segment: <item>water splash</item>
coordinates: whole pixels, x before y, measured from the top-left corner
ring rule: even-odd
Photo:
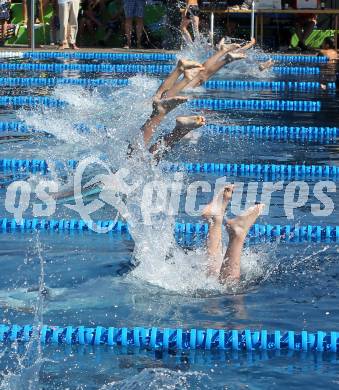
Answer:
[[[2,381],[0,385],[0,389],[7,390],[19,390],[23,389],[34,390],[39,388],[39,372],[45,360],[42,355],[42,349],[40,341],[40,332],[43,322],[44,296],[45,287],[44,278],[44,266],[43,249],[39,238],[39,234],[36,234],[35,249],[40,265],[40,273],[34,315],[32,336],[27,344],[25,344],[25,350],[23,354],[19,353],[19,345],[16,341],[11,345],[11,349],[9,355],[11,359],[11,363],[15,366],[13,370],[5,370],[8,372],[4,372]]]
[[[212,383],[208,375],[197,371],[186,372],[170,370],[165,368],[145,368],[138,374],[130,378],[120,381],[113,382],[100,388],[100,390],[136,390],[141,389],[155,390],[162,389],[172,390],[179,389],[186,390],[194,388],[195,389],[210,389],[212,384]]]
[[[89,157],[102,159],[115,171],[124,168],[129,171],[128,182],[138,183],[137,189],[127,196],[126,203],[129,217],[128,221],[135,244],[134,257],[140,265],[132,272],[131,277],[136,277],[166,289],[188,293],[198,290],[224,290],[217,281],[206,276],[206,255],[203,250],[185,251],[176,243],[173,234],[175,218],[166,214],[159,213],[155,216],[151,216],[151,223],[145,224],[142,206],[145,199],[143,190],[148,183],[158,181],[162,187],[170,189],[173,181],[173,175],[165,173],[151,161],[148,153],[140,151],[127,160],[126,154],[129,143],[142,145],[140,126],[150,115],[152,97],[158,85],[158,80],[140,75],[132,78],[129,86],[123,88],[101,87],[90,90],[72,86],[57,86],[52,93],[53,97],[65,100],[68,104],[63,110],[49,109],[38,110],[28,113],[24,109],[19,112],[20,119],[25,120],[28,125],[47,132],[55,137],[57,142],[40,149],[40,157],[52,162],[57,159],[78,159]],[[244,257],[246,280],[256,277],[255,270],[259,271],[266,267],[257,266],[264,260],[250,251]],[[210,48],[206,42],[194,44],[181,54],[193,58],[206,58]],[[186,110],[182,107],[169,114],[157,134],[173,129],[175,115]],[[86,124],[87,131],[82,133],[76,125],[80,123]],[[124,188],[116,188],[117,192],[124,194]],[[73,185],[70,178],[68,186]],[[237,61],[234,66],[240,67]]]

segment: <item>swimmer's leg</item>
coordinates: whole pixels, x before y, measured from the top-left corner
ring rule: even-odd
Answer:
[[[241,256],[246,236],[250,228],[255,222],[258,217],[262,212],[265,204],[258,204],[250,208],[241,215],[233,219],[227,220],[226,226],[229,236],[229,243],[221,266],[219,278],[221,283],[225,283],[229,279],[240,279],[240,266]]]
[[[158,161],[162,158],[163,154],[173,147],[175,143],[179,142],[183,137],[191,131],[204,125],[205,125],[205,118],[202,116],[180,116],[176,118],[176,125],[172,132],[168,134],[163,137],[156,143],[150,147],[149,151],[153,154],[155,159]]]
[[[202,215],[208,221],[209,229],[207,239],[208,267],[208,274],[218,276],[220,272],[222,261],[222,223],[227,206],[232,196],[234,185],[228,185],[223,188],[204,209]]]
[[[224,55],[220,59],[216,61],[211,61],[208,66],[206,61],[203,65],[205,68],[205,70],[199,73],[188,85],[189,88],[194,88],[200,85],[206,81],[210,78],[222,68],[226,65],[236,60],[240,60],[246,58],[246,54],[242,51],[235,51],[231,52],[228,52]]]
[[[145,145],[147,146],[151,139],[155,130],[160,124],[166,115],[168,113],[174,109],[181,104],[187,102],[188,98],[181,96],[174,96],[174,97],[158,100],[154,100],[153,105],[153,111],[150,117],[141,128],[143,135]]]
[[[177,64],[175,68],[167,78],[166,78],[157,91],[155,95],[155,99],[159,99],[163,98],[165,93],[173,87],[180,76],[188,70],[193,69],[203,69],[203,67],[199,62],[184,59],[180,59]],[[172,93],[171,96],[166,95],[166,97],[173,97],[178,93]],[[183,89],[182,87],[178,92]]]
[[[206,60],[203,64],[205,70],[197,75],[187,87],[193,88],[200,85],[214,75],[218,71],[223,67],[232,61],[242,59],[246,57],[245,51],[253,47],[255,43],[255,39],[253,39],[245,45],[241,47],[241,46],[236,44],[226,45],[222,39],[218,45],[219,49],[215,54]]]
[[[262,63],[259,66],[259,70],[261,71],[265,71],[263,70],[269,69],[274,66],[275,62],[271,59],[267,61]]]

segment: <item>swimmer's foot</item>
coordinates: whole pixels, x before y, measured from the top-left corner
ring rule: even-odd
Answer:
[[[206,121],[204,117],[202,116],[180,116],[176,118],[176,129],[184,129],[190,131],[194,129],[198,128],[204,125],[205,125]]]
[[[208,220],[212,220],[214,222],[218,222],[222,223],[223,218],[228,204],[232,197],[233,192],[234,188],[234,185],[227,185],[222,189],[204,209],[201,216]]]
[[[153,103],[153,113],[156,114],[164,114],[164,115],[168,113],[180,105],[187,102],[188,98],[189,97],[179,96],[173,96],[175,97],[160,99],[162,100],[154,100]]]
[[[184,72],[184,78],[188,81],[192,81],[195,77],[199,75],[200,72],[205,70],[205,68],[203,67],[201,68],[197,68],[186,70]]]
[[[225,225],[227,230],[230,237],[233,238],[237,237],[238,238],[245,239],[249,230],[256,220],[262,213],[265,206],[264,204],[258,204],[249,208],[242,214],[236,218],[227,220]]]
[[[273,60],[271,60],[271,59],[267,61],[260,64],[259,66],[259,70],[262,71],[263,71],[270,68],[275,64]]]
[[[238,60],[242,60],[242,59],[246,58],[246,53],[245,53],[242,51],[233,51],[235,52],[230,52],[225,55],[225,61],[230,62]]]
[[[216,45],[216,49],[219,50],[221,50],[222,46],[225,45],[225,38],[222,38]]]
[[[200,69],[204,68],[203,65],[198,62],[192,60],[180,59],[177,65],[180,71],[183,72],[190,69]]]

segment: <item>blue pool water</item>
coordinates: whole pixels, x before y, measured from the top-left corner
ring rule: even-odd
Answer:
[[[338,330],[339,313],[338,246],[335,242],[262,242],[248,246],[242,259],[243,280],[236,286],[222,287],[207,278],[201,268],[202,248],[184,254],[177,251],[171,262],[163,261],[162,254],[171,240],[171,227],[160,214],[152,229],[137,223],[132,232],[138,248],[128,234],[99,234],[92,232],[0,232],[0,307],[3,323],[96,326],[211,328],[327,331]],[[2,388],[22,389],[242,389],[338,387],[338,355],[333,353],[280,351],[226,352],[193,351],[175,353],[103,346],[49,345],[41,348],[33,341],[31,344],[15,343],[2,344],[0,358]],[[127,75],[132,78],[129,86],[119,88],[108,86],[90,88],[62,85],[54,87],[23,88],[2,87],[1,95],[51,96],[70,103],[64,108],[0,108],[0,121],[21,121],[49,134],[0,139],[1,158],[44,159],[52,166],[54,161],[98,159],[113,170],[122,167],[129,170],[129,185],[157,179],[171,186],[175,177],[150,166],[126,160],[126,147],[151,112],[151,99],[159,83],[159,76]],[[193,138],[182,140],[166,158],[170,161],[294,164],[319,165],[338,165],[339,151],[336,140],[290,141],[268,140],[247,136],[214,134],[202,129]],[[200,89],[188,92],[190,97],[235,99],[316,100],[321,102],[321,112],[264,112],[247,110],[215,111],[194,111],[181,106],[169,115],[159,132],[165,132],[172,128],[177,115],[204,114],[208,123],[240,125],[339,126],[338,97],[333,91],[211,90]],[[329,194],[334,204],[334,211],[326,216],[312,215],[312,205],[319,203],[313,192],[320,178],[304,178],[310,195],[303,206],[294,210],[293,219],[287,219],[285,191],[274,192],[268,213],[258,222],[267,224],[338,225],[338,196],[336,191]],[[278,76],[268,71],[260,74],[253,61],[232,64],[218,73],[216,79],[261,80],[334,81],[336,69],[333,65],[320,64],[320,75]],[[73,170],[58,166],[46,175],[1,171],[0,218],[14,218],[5,208],[6,188],[13,180],[24,179],[34,188],[43,178],[59,183],[59,190],[64,194],[73,188]],[[238,213],[252,194],[252,202],[260,200],[263,182],[283,180],[229,175],[225,180],[237,183],[238,201],[231,204],[230,215]],[[214,187],[221,175],[196,173],[184,174],[182,194],[194,180],[205,181],[212,186],[209,191],[198,191],[195,209],[211,200]],[[52,74],[27,71],[1,73],[1,77],[81,77],[120,78],[124,75],[67,72]],[[73,204],[71,194],[65,201],[59,201],[51,219],[80,219],[79,215],[64,204]],[[179,213],[173,218],[182,221],[202,221],[196,213],[189,213],[182,195]],[[115,216],[114,209],[107,203],[93,214],[93,219],[108,220]],[[129,210],[138,222],[140,194],[132,193]],[[107,173],[102,165],[92,164],[85,173],[86,182],[98,174]],[[129,271],[134,249],[142,261],[135,270]],[[34,194],[23,217],[33,218],[32,203],[38,203]],[[78,131],[73,125],[84,123],[90,131]],[[281,183],[285,188],[294,179],[290,178]],[[93,194],[85,202],[92,202],[99,194]],[[193,246],[186,237],[185,246]],[[202,53],[193,53],[198,59]]]

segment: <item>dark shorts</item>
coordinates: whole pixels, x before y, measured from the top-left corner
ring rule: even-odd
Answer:
[[[0,20],[2,21],[9,20],[10,18],[10,3],[6,1],[1,4],[0,5]]]
[[[144,14],[145,0],[125,0],[123,1],[125,17],[128,18],[135,18],[133,17],[143,18]]]
[[[194,16],[199,17],[200,15],[200,11],[198,6],[196,5],[192,5],[194,6],[189,6],[186,14],[186,18],[188,19],[192,19],[193,17]]]

